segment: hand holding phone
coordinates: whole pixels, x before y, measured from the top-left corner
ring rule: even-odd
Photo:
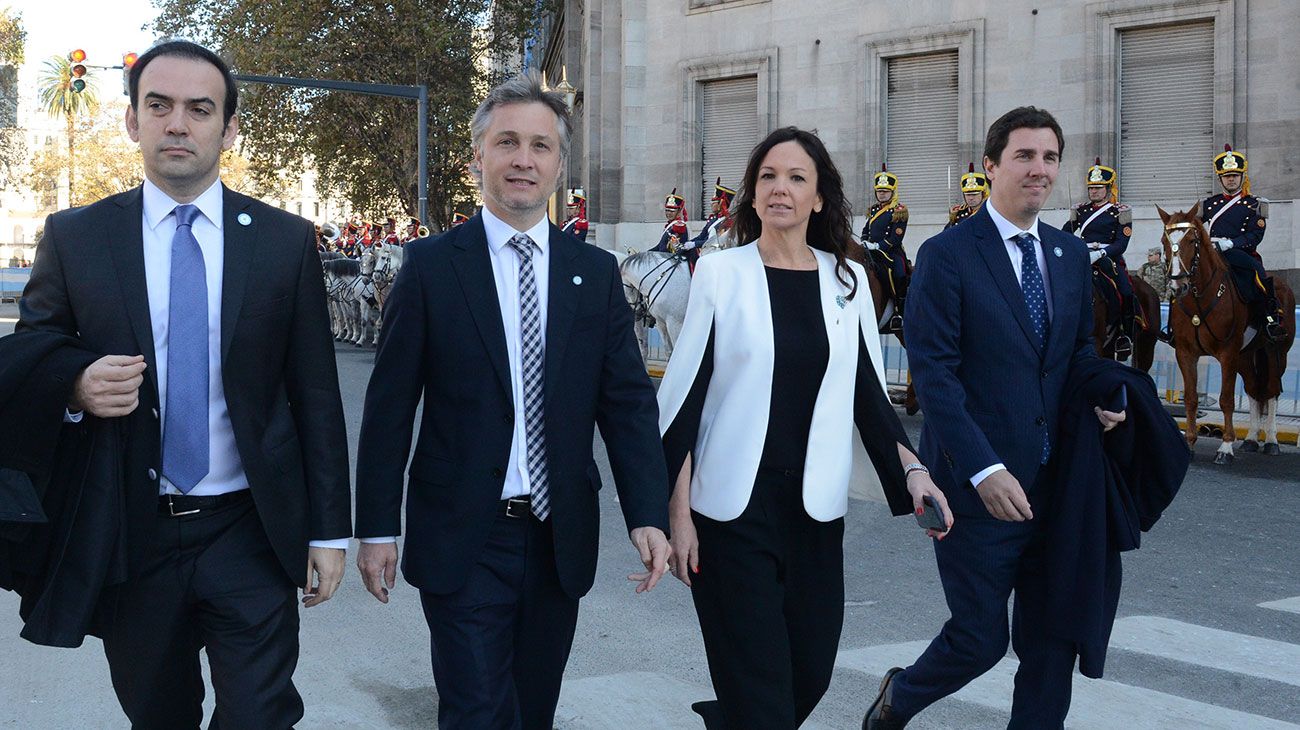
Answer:
[[[926,495],[923,499],[923,510],[915,515],[916,521],[922,528],[934,530],[941,533],[947,531],[947,520],[942,509],[933,497]]]

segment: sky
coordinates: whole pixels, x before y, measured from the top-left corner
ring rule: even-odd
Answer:
[[[149,0],[0,0],[0,7],[8,6],[20,13],[27,36],[24,65],[19,72],[20,103],[26,106],[29,113],[34,106],[37,79],[44,61],[52,56],[65,55],[75,48],[86,50],[90,65],[120,65],[123,54],[129,51],[141,53],[153,42],[153,34],[143,29],[158,15],[158,11]],[[98,70],[100,99],[106,100],[121,94],[120,71]]]

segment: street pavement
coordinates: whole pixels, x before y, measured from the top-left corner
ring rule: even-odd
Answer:
[[[1261,728],[1300,728],[1300,555],[1296,526],[1300,516],[1300,451],[1288,446],[1280,457],[1244,454],[1228,469],[1210,464],[1218,440],[1200,439],[1195,462],[1178,498],[1136,552],[1125,555],[1125,585],[1103,680],[1076,678],[1070,728]],[[602,493],[602,551],[595,588],[584,600],[557,721],[560,730],[701,728],[688,704],[712,696],[698,627],[686,588],[670,578],[649,594],[637,596],[624,576],[638,568],[610,485]],[[335,599],[302,613],[302,656],[295,679],[308,707],[301,728],[430,728],[436,726],[436,699],[429,666],[428,638],[415,589],[400,582],[386,607],[364,592],[352,564]],[[850,505],[846,531],[846,619],[833,685],[805,728],[857,728],[885,669],[914,659],[947,617],[932,551],[910,517],[891,518],[883,504],[855,501]],[[0,595],[0,666],[0,728],[126,728],[111,689],[101,647],[93,637],[77,650],[41,648],[18,639],[17,599]],[[1010,652],[992,671],[914,719],[909,728],[992,728],[1006,726],[1016,657]],[[337,351],[348,424],[347,450],[354,455],[373,350],[340,345]],[[12,331],[13,305],[0,305],[0,335]],[[606,486],[613,483],[599,438],[596,455]],[[921,419],[903,417],[914,439]]]

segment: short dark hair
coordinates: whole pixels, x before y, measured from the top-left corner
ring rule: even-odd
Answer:
[[[192,42],[183,40],[171,40],[154,45],[138,58],[128,73],[128,88],[131,107],[138,110],[139,92],[139,80],[146,66],[155,59],[163,56],[189,58],[210,63],[220,71],[223,77],[226,91],[223,110],[223,125],[228,125],[236,112],[238,100],[238,92],[234,77],[227,63],[219,56],[207,48]]]
[[[759,172],[768,153],[777,145],[792,141],[798,143],[814,162],[817,175],[817,193],[822,197],[822,211],[810,214],[806,241],[810,247],[830,253],[835,257],[837,278],[851,290],[847,298],[852,299],[857,292],[857,276],[845,261],[853,258],[854,248],[861,248],[852,240],[852,214],[843,186],[842,178],[828,151],[815,132],[790,126],[774,130],[752,150],[735,204],[730,213],[733,223],[732,234],[737,245],[745,245],[757,240],[762,231],[762,223],[754,206],[754,198]]]
[[[1037,129],[1047,128],[1053,130],[1058,142],[1058,154],[1063,154],[1064,140],[1061,127],[1051,113],[1032,106],[1014,108],[1000,117],[990,126],[986,138],[983,155],[998,165],[1012,131],[1022,128]]]

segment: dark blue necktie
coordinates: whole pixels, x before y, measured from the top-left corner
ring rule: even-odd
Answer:
[[[519,278],[520,329],[521,345],[520,352],[525,410],[526,451],[530,491],[530,509],[539,520],[546,520],[550,510],[544,422],[544,351],[540,322],[540,306],[533,263],[535,242],[525,234],[517,234],[508,241],[508,245],[518,253],[520,265]]]
[[[206,270],[201,250],[192,230],[192,224],[200,212],[195,205],[180,205],[175,208],[176,229],[172,240],[168,313],[166,411],[163,435],[163,474],[182,494],[191,491],[210,471],[209,444],[209,338]]]
[[[1045,347],[1049,324],[1044,279],[1038,265],[1035,247],[1035,239],[1030,233],[1022,233],[1013,238],[1023,254],[1022,261],[1020,283],[1029,313],[1030,319],[1041,346]],[[1040,463],[1046,464],[1050,455],[1049,429],[1044,428]]]

